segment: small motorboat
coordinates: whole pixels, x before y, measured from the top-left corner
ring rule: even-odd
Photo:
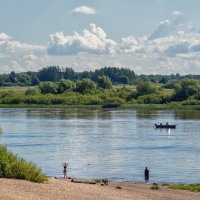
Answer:
[[[162,128],[171,129],[175,129],[176,127],[176,125],[174,125],[166,123],[167,124],[155,124],[155,128]]]

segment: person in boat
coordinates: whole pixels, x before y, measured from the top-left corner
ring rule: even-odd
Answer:
[[[144,176],[146,184],[149,180],[149,171],[147,167],[146,167],[144,171]]]
[[[68,178],[67,177],[67,168],[68,164],[66,163],[62,163],[64,170],[63,168],[64,179]]]

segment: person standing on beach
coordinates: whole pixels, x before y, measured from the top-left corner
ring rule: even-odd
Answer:
[[[149,180],[149,171],[147,167],[146,166],[144,173],[145,182],[148,182]]]
[[[67,168],[68,164],[66,163],[62,163],[64,170],[63,168],[64,178],[65,180],[67,177]]]

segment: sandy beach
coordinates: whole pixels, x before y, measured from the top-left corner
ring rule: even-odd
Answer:
[[[0,179],[0,199],[3,200],[133,200],[172,200],[200,200],[200,193],[195,192],[175,190],[167,188],[161,185],[159,190],[150,190],[151,184],[135,183],[130,183],[124,182],[120,183],[116,182],[110,182],[108,186],[102,186],[99,184],[94,185],[81,183],[74,183],[68,180],[49,178],[48,183],[43,184],[33,183],[26,181],[21,180],[5,179]],[[123,189],[115,189],[118,185]]]

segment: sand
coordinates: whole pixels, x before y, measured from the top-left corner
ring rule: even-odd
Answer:
[[[135,183],[130,183],[124,182],[122,183],[112,182],[107,186],[102,186],[99,184],[94,185],[88,184],[78,183],[74,183],[69,180],[49,178],[48,183],[43,184],[33,183],[26,181],[21,180],[5,179],[0,179],[0,200],[163,200],[200,200],[200,193],[187,191],[175,190],[162,186],[161,185],[159,190],[150,190],[151,184]],[[122,187],[122,189],[116,189],[116,185]]]

